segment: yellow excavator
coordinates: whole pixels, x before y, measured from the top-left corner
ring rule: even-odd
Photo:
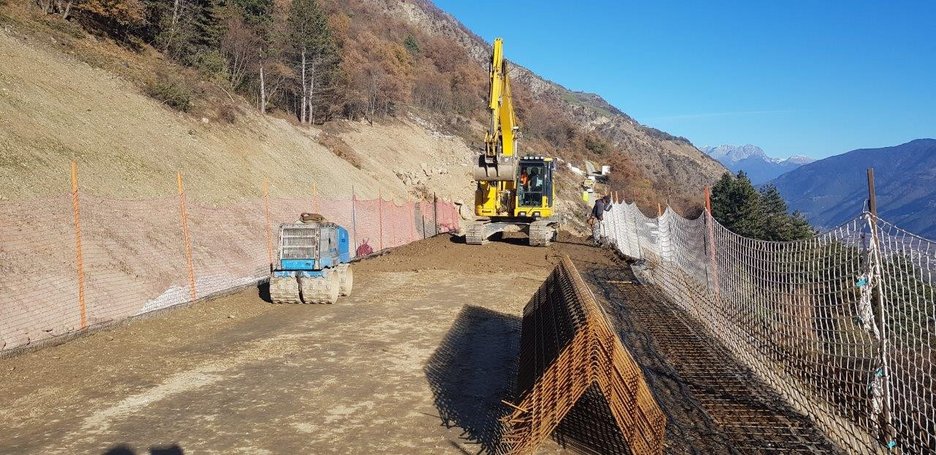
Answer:
[[[490,69],[490,86],[489,107],[491,114],[491,123],[485,138],[484,151],[478,158],[474,172],[474,179],[477,183],[475,198],[475,210],[476,220],[467,226],[465,239],[467,244],[483,244],[495,233],[511,230],[526,232],[531,246],[546,246],[555,238],[559,223],[553,212],[553,206],[555,201],[553,179],[556,164],[552,158],[540,156],[520,156],[518,152],[519,129],[513,107],[506,59],[504,59],[502,39],[498,38],[494,41]]]

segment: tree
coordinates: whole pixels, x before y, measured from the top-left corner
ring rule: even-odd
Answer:
[[[742,170],[735,177],[726,172],[712,189],[712,214],[723,226],[741,236],[763,240],[786,241],[807,238],[815,234],[803,216],[798,213],[789,214],[787,205],[777,189],[772,185],[765,186],[758,192]]]
[[[330,77],[329,73],[337,66],[338,58],[336,44],[331,34],[326,17],[315,0],[293,0],[290,9],[288,17],[288,34],[294,57],[299,68],[300,78],[300,96],[299,116],[302,123],[310,123],[316,87],[316,81]]]
[[[736,178],[726,173],[712,189],[712,215],[728,229],[742,236],[754,238],[762,238],[762,225],[760,218],[761,211],[759,195],[744,172],[740,171]]]

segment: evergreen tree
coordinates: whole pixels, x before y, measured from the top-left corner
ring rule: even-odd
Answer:
[[[792,229],[792,224],[788,212],[786,203],[774,185],[767,185],[761,189],[760,194],[762,214],[761,212],[762,232],[764,240],[784,240],[790,236]]]
[[[787,205],[777,189],[771,185],[766,186],[759,193],[746,175],[743,171],[734,176],[726,172],[712,189],[712,216],[728,229],[742,236],[764,240],[783,241],[807,238],[815,234],[803,216],[799,213],[789,214]]]
[[[712,189],[713,216],[728,229],[742,236],[756,238],[763,238],[763,223],[761,219],[762,212],[759,194],[745,173],[741,170],[735,178],[726,173]]]

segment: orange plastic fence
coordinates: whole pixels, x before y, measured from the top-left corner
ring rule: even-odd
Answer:
[[[332,199],[314,192],[291,197],[271,197],[268,182],[258,189],[259,197],[235,199],[220,203],[206,203],[186,194],[181,174],[176,176],[178,193],[141,200],[103,198],[81,192],[80,204],[76,165],[72,170],[70,191],[60,196],[20,201],[0,201],[0,352],[34,344],[41,341],[209,296],[235,287],[254,284],[270,275],[272,233],[280,223],[297,221],[300,213],[314,211],[349,229],[354,234],[352,252],[365,241],[375,250],[395,247],[433,235],[458,229],[457,209],[452,203],[441,201],[396,202],[384,200]]]

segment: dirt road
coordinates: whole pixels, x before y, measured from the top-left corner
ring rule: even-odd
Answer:
[[[0,453],[475,453],[494,444],[496,419],[504,410],[499,400],[509,394],[515,373],[521,309],[563,253],[571,256],[603,302],[620,315],[624,342],[635,348],[656,395],[669,416],[668,453],[711,453],[734,450],[736,424],[716,407],[707,412],[705,396],[713,394],[681,359],[672,339],[684,330],[691,343],[679,349],[696,349],[711,342],[689,325],[672,325],[669,332],[654,331],[647,306],[666,308],[657,296],[620,287],[632,278],[624,263],[610,254],[567,238],[545,250],[502,241],[481,247],[464,245],[442,236],[395,250],[387,255],[355,264],[355,293],[333,305],[277,306],[264,302],[265,290],[253,288],[87,336],[58,346],[0,360]],[[754,383],[745,402],[762,414],[781,414],[787,421],[801,419],[775,400],[765,398]],[[807,426],[798,425],[778,439],[811,442],[794,446],[823,451],[829,447]],[[761,443],[764,450],[781,447],[768,436]],[[553,442],[542,453],[565,452]],[[741,445],[742,452],[759,452],[758,446]]]

